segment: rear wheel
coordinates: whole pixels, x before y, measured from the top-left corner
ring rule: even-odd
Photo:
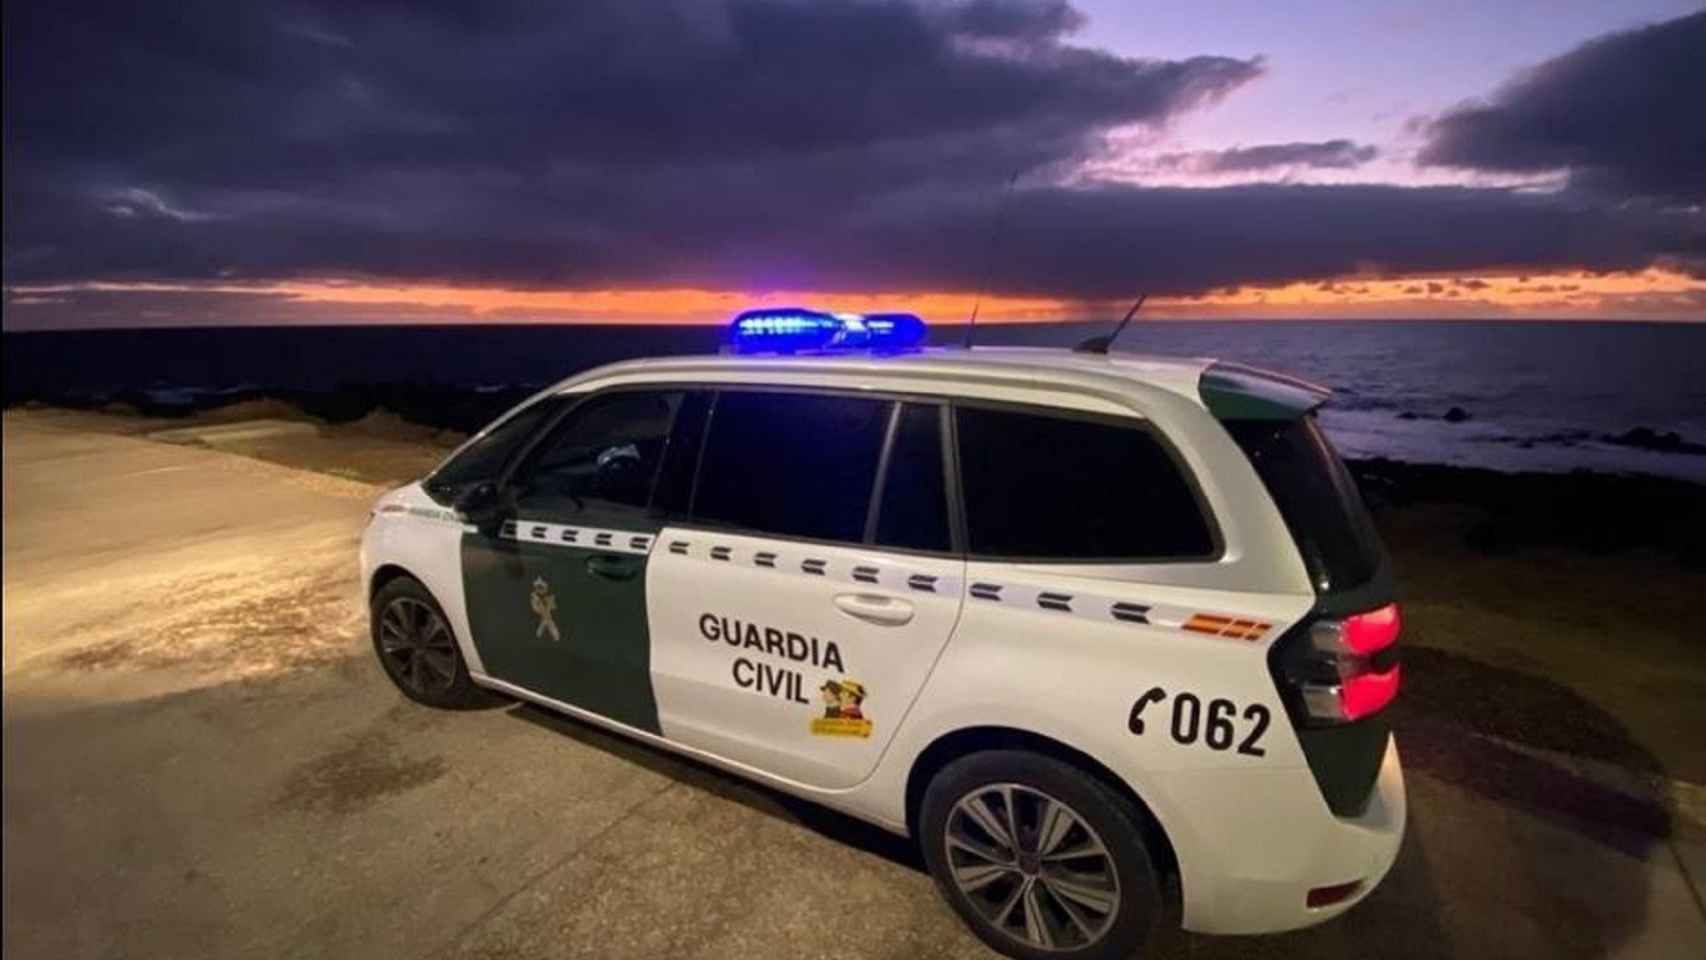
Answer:
[[[372,637],[376,654],[387,676],[410,699],[435,707],[456,709],[474,705],[478,694],[445,616],[427,589],[413,578],[401,576],[385,584],[373,597],[370,609]]]
[[[920,825],[925,858],[941,891],[973,931],[988,945],[1012,957],[1031,958],[1128,958],[1142,951],[1157,925],[1161,906],[1159,881],[1144,840],[1139,816],[1129,802],[1080,769],[1047,756],[1023,751],[986,751],[951,762],[929,784],[921,806]]]

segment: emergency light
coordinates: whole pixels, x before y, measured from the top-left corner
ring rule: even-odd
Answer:
[[[877,351],[898,351],[913,348],[922,343],[927,333],[926,325],[918,316],[908,313],[832,313],[796,307],[751,309],[738,314],[731,324],[730,343],[735,353],[791,353],[803,351],[858,349]]]

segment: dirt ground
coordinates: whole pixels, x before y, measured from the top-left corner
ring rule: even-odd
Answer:
[[[15,957],[300,955],[529,957],[990,956],[941,904],[910,845],[874,829],[588,727],[512,703],[454,715],[415,707],[393,692],[369,657],[355,567],[355,542],[378,485],[421,474],[455,439],[377,421],[218,449],[147,440],[162,424],[125,416],[12,411],[4,424],[4,950]],[[1436,507],[1381,518],[1405,583],[1406,689],[1397,718],[1413,817],[1398,864],[1384,885],[1346,917],[1310,931],[1262,939],[1167,936],[1155,953],[1164,957],[1395,956],[1699,957],[1706,954],[1706,918],[1695,885],[1706,873],[1699,785],[1706,779],[1705,663],[1685,614],[1700,583],[1653,556],[1477,555],[1459,545],[1460,518]]]

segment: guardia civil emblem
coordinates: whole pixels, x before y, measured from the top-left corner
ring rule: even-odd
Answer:
[[[557,607],[557,601],[543,577],[537,577],[533,583],[530,598],[530,607],[539,620],[535,634],[536,638],[543,638],[547,636],[554,642],[560,642],[562,638],[554,617]]]

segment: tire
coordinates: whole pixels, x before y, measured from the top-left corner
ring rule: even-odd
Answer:
[[[370,604],[370,629],[375,654],[388,679],[410,700],[441,709],[467,709],[482,704],[481,690],[473,683],[446,616],[428,590],[414,578],[400,575],[377,590]]]
[[[942,894],[981,940],[1004,955],[1027,960],[1123,960],[1141,954],[1157,929],[1164,908],[1160,878],[1145,840],[1142,816],[1132,803],[1081,769],[1046,755],[1018,750],[992,750],[967,755],[948,764],[930,782],[921,803],[919,822],[924,857]],[[1020,855],[1000,845],[1016,821]],[[1066,825],[1056,807],[1065,807]]]

